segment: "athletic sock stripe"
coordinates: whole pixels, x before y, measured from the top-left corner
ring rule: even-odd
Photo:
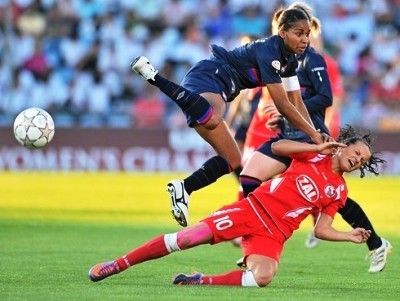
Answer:
[[[215,156],[217,157],[212,158],[216,163],[219,168],[219,171],[226,173],[226,167],[229,174],[230,173],[234,170],[233,169],[231,165],[224,157],[220,156]],[[222,158],[222,160],[218,159],[221,158]]]
[[[203,116],[196,121],[200,124],[204,124],[209,121],[213,114],[213,108],[210,106],[205,114],[203,114]]]
[[[240,181],[241,183],[250,184],[258,184],[262,182],[258,179],[253,177],[247,176],[240,176]]]

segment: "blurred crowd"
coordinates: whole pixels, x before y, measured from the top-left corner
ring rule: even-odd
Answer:
[[[53,115],[57,126],[166,127],[185,126],[183,115],[175,104],[152,86],[147,84],[130,70],[130,63],[137,55],[146,55],[163,76],[179,83],[187,69],[196,62],[210,56],[209,44],[213,43],[221,45],[229,49],[239,45],[242,36],[263,37],[270,35],[270,25],[273,12],[280,6],[289,4],[294,1],[261,0],[8,0],[0,0],[0,126],[7,126],[18,112],[27,107],[36,106],[46,109]],[[315,15],[322,21],[322,33],[326,52],[335,58],[340,66],[346,93],[341,105],[342,123],[365,126],[378,130],[400,130],[400,0],[311,0],[306,2],[313,8]]]

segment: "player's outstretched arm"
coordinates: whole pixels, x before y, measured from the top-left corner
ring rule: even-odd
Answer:
[[[361,228],[356,228],[351,231],[347,232],[339,231],[332,227],[333,218],[326,214],[321,213],[320,217],[317,222],[314,229],[314,233],[317,238],[330,241],[347,241],[357,243],[365,243],[370,235],[371,231]]]
[[[300,153],[311,152],[323,154],[327,155],[328,154],[332,154],[336,152],[339,147],[346,147],[345,144],[333,141],[320,144],[316,145],[317,144],[312,144],[283,139],[272,144],[272,152],[277,155],[286,156],[293,154]]]

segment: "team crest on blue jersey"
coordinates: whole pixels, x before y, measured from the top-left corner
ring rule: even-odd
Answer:
[[[273,62],[272,60],[272,65],[276,70],[280,70],[281,66],[279,61],[278,60],[274,60]]]
[[[334,189],[333,185],[329,184],[327,185],[326,185],[324,189],[325,195],[329,198],[333,198],[335,195],[335,187]]]

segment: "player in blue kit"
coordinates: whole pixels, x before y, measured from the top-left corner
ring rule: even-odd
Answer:
[[[241,156],[240,151],[227,125],[223,119],[227,103],[231,101],[239,94],[241,90],[261,86],[266,86],[279,112],[298,128],[305,132],[314,143],[322,143],[325,137],[313,126],[301,97],[300,86],[296,75],[297,61],[295,56],[303,53],[309,44],[310,24],[309,16],[303,11],[295,9],[277,11],[278,34],[262,40],[255,41],[229,51],[216,45],[211,46],[213,56],[209,59],[200,61],[191,68],[185,76],[180,86],[159,75],[157,71],[144,56],[137,57],[131,64],[132,70],[140,75],[151,84],[156,86],[176,103],[186,115],[188,125],[194,128],[202,138],[212,146],[217,154],[206,162],[196,171],[184,180],[174,180],[168,183],[167,187],[171,200],[171,211],[174,217],[181,226],[188,226],[188,214],[189,196],[192,192],[200,189],[214,182],[219,178],[240,166]]]
[[[299,66],[297,72],[305,105],[316,128],[329,135],[329,131],[325,123],[325,111],[332,103],[332,94],[328,71],[324,58],[314,48],[310,47],[299,57]],[[291,163],[291,158],[283,156],[278,156],[273,153],[271,149],[273,143],[281,139],[287,139],[312,143],[307,135],[292,125],[283,117],[284,122],[281,128],[281,134],[263,144],[247,161],[240,176],[240,180],[244,196],[255,190],[261,183],[285,171]],[[346,222],[353,227],[361,227],[371,230],[371,235],[367,242],[371,264],[368,272],[378,272],[383,270],[386,264],[386,259],[388,254],[392,248],[390,243],[385,239],[378,236],[366,214],[356,202],[348,197],[344,206],[338,210]],[[320,32],[320,24],[318,19],[312,16],[311,9],[303,3],[293,3],[289,8],[303,9],[309,16],[312,21],[312,36],[319,36]],[[278,118],[276,122],[281,122]]]

